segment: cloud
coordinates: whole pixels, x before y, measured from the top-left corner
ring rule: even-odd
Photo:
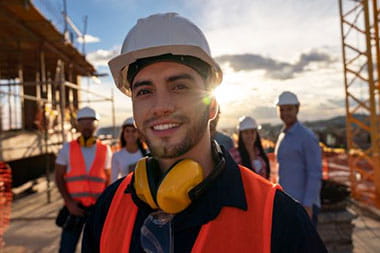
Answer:
[[[264,57],[260,55],[256,54],[245,54],[223,55],[215,58],[221,64],[228,63],[233,70],[237,71],[241,71],[264,70],[267,77],[273,79],[285,80],[293,78],[295,73],[301,73],[307,70],[308,66],[313,63],[319,63],[328,64],[334,61],[332,57],[327,53],[316,50],[312,50],[308,53],[302,53],[299,58],[297,62],[293,64],[276,60],[269,57]]]
[[[84,41],[87,43],[93,43],[100,42],[100,39],[97,37],[93,36],[89,34],[86,34],[84,40],[83,39],[82,37],[78,37],[77,40],[78,42],[82,44],[83,42]]]
[[[345,102],[345,98],[339,98],[335,99],[333,98],[329,98],[331,99],[327,99],[327,103],[328,102],[340,108],[344,108],[346,104]]]
[[[120,50],[115,48],[116,49],[106,50],[101,49],[94,52],[89,53],[87,56],[87,60],[92,64],[98,67],[101,66],[107,66],[108,61],[112,58],[118,55]]]
[[[276,108],[274,105],[272,106],[258,106],[253,108],[253,112],[252,116],[256,118],[256,119],[260,119],[265,122],[266,121],[270,119],[273,119],[277,117]]]

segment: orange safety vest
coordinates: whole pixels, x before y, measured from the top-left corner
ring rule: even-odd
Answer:
[[[78,201],[86,207],[95,204],[98,197],[104,190],[106,186],[106,176],[104,167],[107,153],[107,147],[99,141],[96,142],[96,153],[89,172],[86,171],[86,167],[83,155],[79,144],[76,140],[72,140],[69,148],[70,156],[70,171],[65,176],[66,188],[73,199]]]
[[[194,245],[192,251],[196,253],[232,252],[248,252],[269,253],[271,244],[272,215],[274,199],[276,189],[281,189],[280,186],[271,183],[243,166],[239,166],[240,168],[245,195],[248,206],[248,210],[243,210],[233,207],[224,207],[215,219],[202,226]],[[110,206],[101,235],[100,248],[101,253],[125,252],[129,251],[134,224],[138,209],[132,200],[131,195],[124,192],[132,177],[132,173],[125,178],[116,191]]]

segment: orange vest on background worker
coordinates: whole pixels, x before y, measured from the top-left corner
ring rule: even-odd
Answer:
[[[232,207],[223,207],[217,218],[202,226],[194,245],[192,251],[197,253],[232,252],[257,252],[270,253],[273,204],[276,190],[281,188],[277,185],[274,185],[257,175],[251,172],[245,167],[239,165],[248,208],[246,211]],[[132,173],[123,180],[119,186],[114,196],[107,215],[101,236],[100,249],[100,253],[129,252],[130,244],[138,208],[134,203],[130,194],[126,194],[125,190],[127,186],[131,181]]]
[[[77,140],[70,141],[70,157],[70,171],[65,176],[66,186],[69,193],[73,199],[79,201],[83,205],[87,207],[93,205],[96,201],[99,195],[103,192],[106,187],[106,176],[104,167],[107,150],[107,146],[96,140],[96,151],[94,159],[89,172],[87,172],[84,158],[81,151],[81,147]]]

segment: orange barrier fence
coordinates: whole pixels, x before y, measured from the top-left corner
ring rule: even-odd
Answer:
[[[328,179],[348,186],[350,190],[352,198],[363,203],[380,208],[380,198],[376,193],[376,187],[374,175],[375,167],[369,158],[367,154],[358,150],[353,150],[348,154],[345,149],[337,148],[330,148],[321,143],[320,145],[322,150],[322,173],[324,181]],[[271,170],[270,181],[274,183],[278,183],[278,167],[274,153],[266,153],[270,162]]]
[[[12,180],[11,175],[11,170],[9,166],[5,163],[4,162],[0,162],[0,248],[4,245],[3,239],[3,235],[5,231],[9,224],[11,209],[12,196],[11,187]]]
[[[368,205],[380,208],[380,199],[376,192],[376,187],[374,175],[375,171],[375,167],[370,158],[366,153],[359,150],[351,150],[349,154],[344,149],[332,149],[322,145],[323,152],[324,170],[325,176],[334,181],[347,185],[350,189],[352,198]]]
[[[335,150],[327,150],[329,151],[325,151],[322,153],[322,157],[323,171],[322,169],[323,175],[323,179],[331,179],[335,181],[349,185],[350,169],[348,165],[348,157],[346,153],[334,151]]]

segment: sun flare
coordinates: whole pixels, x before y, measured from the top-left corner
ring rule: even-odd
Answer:
[[[219,86],[215,89],[213,93],[217,100],[220,105],[223,106],[227,105],[230,103],[238,100],[241,99],[241,92],[238,91],[238,89],[232,87],[232,85],[229,85],[225,84],[220,86]]]

